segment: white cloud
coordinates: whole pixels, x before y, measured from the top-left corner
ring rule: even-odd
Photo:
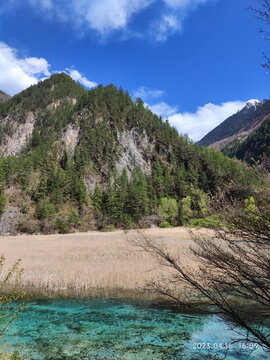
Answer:
[[[195,113],[184,112],[186,113],[177,113],[169,117],[168,119],[171,125],[175,126],[179,132],[183,134],[187,133],[192,140],[197,141],[199,140],[210,131],[220,124],[224,120],[235,113],[241,108],[245,105],[245,102],[239,101],[234,101],[230,102],[226,102],[219,105],[209,103],[203,106],[198,107]]]
[[[31,58],[28,58],[17,60],[18,64],[20,65],[22,70],[26,73],[30,75],[43,74],[46,76],[50,76],[49,65],[47,61],[43,58],[29,57]]]
[[[20,58],[16,50],[10,47],[3,42],[0,42],[0,89],[11,95],[13,95],[23,90],[31,85],[35,84],[39,81],[45,79],[52,74],[49,70],[50,66],[47,60],[43,58],[32,57]],[[71,76],[74,80],[79,82],[87,88],[91,88],[97,86],[97,83],[89,80],[77,70],[73,68],[71,69],[66,69],[66,73]]]
[[[193,8],[201,4],[203,4],[207,2],[209,2],[209,0],[163,0],[166,5],[172,8],[179,9],[179,8],[182,9],[189,8],[193,7]]]
[[[50,0],[28,0],[30,4],[35,5],[33,6],[38,6],[42,8],[47,10],[52,8],[52,1]]]
[[[76,16],[80,16],[80,21],[92,29],[96,30],[103,36],[107,35],[110,31],[122,29],[126,28],[129,21],[133,15],[139,12],[151,4],[154,0],[71,0],[71,7],[73,13],[75,11]]]
[[[178,108],[176,107],[172,107],[168,105],[168,104],[164,102],[160,102],[160,103],[155,104],[151,106],[148,106],[152,112],[158,115],[158,116],[162,116],[163,118],[167,118],[175,114],[176,113]]]
[[[78,71],[74,69],[65,69],[68,71],[68,75],[70,75],[70,76],[73,80],[77,81],[83,85],[88,88],[92,88],[97,86],[98,84],[96,82],[90,81],[85,77]]]
[[[219,0],[163,0],[165,6],[161,17],[153,22],[152,27],[152,34],[157,41],[165,41],[171,35],[177,32],[181,32],[183,27],[183,23],[187,16],[199,6],[208,3],[217,1]]]
[[[0,41],[0,89],[12,95],[28,87],[33,84],[36,84],[42,76],[50,76],[49,66],[48,62],[42,58],[33,58],[35,57],[20,59],[18,58],[16,50],[10,47],[4,43]]]
[[[169,35],[181,30],[182,28],[182,22],[179,18],[179,15],[171,13],[169,14],[165,14],[157,21],[152,25],[152,34],[156,41],[166,41]]]
[[[132,36],[139,38],[144,38],[149,36],[157,41],[164,41],[172,34],[181,31],[183,22],[190,12],[194,11],[199,6],[208,3],[214,2],[220,0],[68,0],[6,0],[5,3],[0,5],[0,10],[9,8],[14,11],[15,6],[22,6],[26,1],[39,11],[48,15],[48,18],[68,22],[76,29],[83,33],[88,29],[95,30],[103,39],[115,31],[121,31],[125,38]],[[141,14],[142,11],[152,5],[154,17],[150,16],[147,24],[142,28],[135,30],[131,24],[135,16]]]
[[[146,101],[150,99],[154,99],[158,98],[163,95],[164,95],[165,92],[163,90],[155,89],[151,89],[144,86],[140,86],[137,90],[133,91],[133,97],[136,98],[140,98],[144,101]]]

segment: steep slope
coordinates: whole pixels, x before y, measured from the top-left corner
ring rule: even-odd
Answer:
[[[11,98],[7,101],[0,104],[0,149],[3,156],[14,155],[18,154],[31,136],[35,125],[38,125],[37,120],[46,119],[47,124],[45,126],[49,125],[49,117],[53,117],[59,107],[62,117],[66,116],[65,111],[73,106],[85,91],[82,87],[75,82],[69,77],[62,74],[58,74],[53,76],[49,79],[36,85],[32,86]]]
[[[231,142],[237,140],[241,141],[245,140],[250,133],[260,126],[260,125],[266,118],[270,113],[270,100],[266,100],[259,102],[256,100],[252,100],[247,103],[242,109],[235,114],[231,116],[214,129],[201,139],[197,144],[205,146],[210,146],[216,149],[221,149]]]
[[[11,96],[0,90],[0,102],[4,102],[10,99],[11,97]]]
[[[109,226],[128,226],[150,215],[157,215],[162,198],[169,198],[181,205],[182,198],[190,205],[189,216],[200,216],[202,209],[201,200],[205,193],[214,193],[222,184],[230,179],[242,182],[246,182],[246,171],[238,162],[228,159],[219,152],[194,145],[185,137],[181,137],[175,129],[145,107],[140,98],[134,103],[128,93],[111,85],[87,91],[65,74],[55,74],[49,79],[29,88],[0,105],[0,148],[2,155],[0,159],[0,214],[4,220],[0,226],[1,233],[10,233],[18,230],[29,232],[65,232],[74,229],[84,230]],[[180,207],[179,212],[174,215],[173,224],[179,224],[184,220]]]
[[[264,165],[267,170],[270,170],[270,116],[255,130],[242,142],[234,142],[229,144],[223,149],[223,153],[231,157],[235,156],[239,159],[247,162],[251,164],[260,163]]]

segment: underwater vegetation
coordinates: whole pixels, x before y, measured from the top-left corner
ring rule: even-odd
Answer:
[[[20,348],[21,354],[32,360],[111,360],[115,359],[136,360],[185,360],[222,359],[228,346],[230,338],[236,336],[217,317],[194,314],[182,314],[169,309],[154,307],[147,303],[126,302],[118,300],[101,299],[96,300],[51,300],[31,302],[17,320],[13,322],[5,338],[12,349]],[[260,348],[250,353],[250,349],[240,349],[239,344],[234,344],[233,348],[228,351],[228,360],[248,359],[253,360],[261,360],[270,358]]]

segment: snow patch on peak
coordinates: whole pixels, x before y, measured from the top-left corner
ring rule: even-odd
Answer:
[[[256,106],[261,103],[261,101],[257,99],[251,99],[247,101],[243,107],[238,110],[238,112],[243,110],[245,109],[249,109],[253,107],[256,109]]]
[[[256,109],[256,104],[257,106],[260,102],[261,104],[261,101],[257,99],[251,99],[246,103],[245,107],[250,107],[254,106]]]
[[[258,99],[250,99],[250,101],[249,99],[247,103],[251,104],[256,105],[256,104],[262,102]]]

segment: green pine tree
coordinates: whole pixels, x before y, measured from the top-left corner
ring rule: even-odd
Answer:
[[[92,200],[93,206],[96,212],[101,212],[102,206],[102,193],[99,186],[97,182],[96,181],[94,192],[92,198]]]

